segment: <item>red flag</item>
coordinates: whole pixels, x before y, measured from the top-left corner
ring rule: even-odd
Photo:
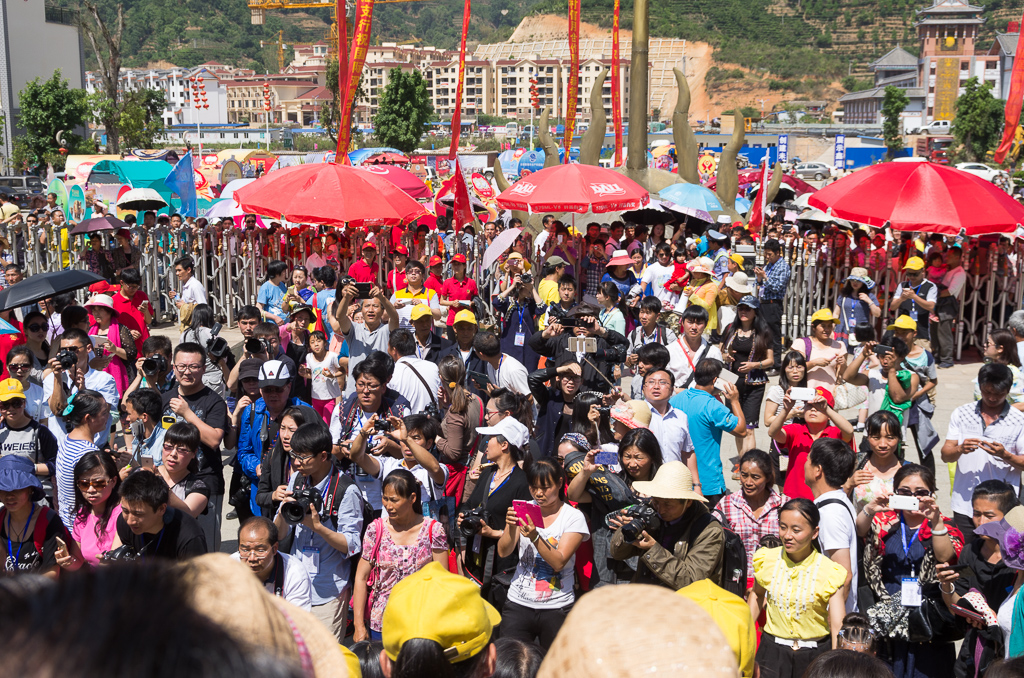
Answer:
[[[766,152],[760,174],[758,193],[754,202],[751,206],[748,221],[748,230],[752,232],[758,232],[762,229],[768,180],[768,155]]]
[[[570,149],[573,138],[578,95],[579,71],[579,49],[581,0],[568,0],[568,37],[570,56],[570,67],[568,79],[568,90],[564,137],[563,143],[565,151],[564,162],[569,163]]]
[[[355,93],[357,89],[365,60],[372,27],[374,0],[357,0],[356,11],[356,20],[352,42],[347,83],[345,89],[345,97],[338,129],[339,138],[338,153],[343,164],[348,164],[348,158],[347,154],[351,139],[352,113]],[[343,13],[340,20],[344,20]]]
[[[336,0],[335,15],[343,19],[336,22],[338,29],[337,42],[335,46],[339,60],[338,77],[339,107],[339,115],[347,96],[348,68],[348,40],[347,33],[346,4],[344,0]],[[343,114],[339,116],[336,153],[335,162],[341,162],[349,165],[346,151],[343,155],[342,146],[343,137],[340,131],[340,124]]]
[[[475,218],[470,199],[467,186],[457,156],[455,156],[454,180],[453,224],[457,232],[462,230],[462,228],[468,224],[475,224]]]
[[[622,165],[622,155],[623,135],[620,84],[620,66],[619,62],[620,56],[619,34],[620,0],[614,0],[614,6],[612,32],[611,102],[614,128],[614,165],[617,167]]]
[[[1020,119],[1022,107],[1024,100],[1024,50],[1022,46],[1024,42],[1018,37],[1012,70],[1010,87],[1004,110],[1004,128],[1001,142],[994,154],[994,161],[1001,164],[1005,159],[1012,146]]]
[[[461,112],[465,74],[466,48],[467,35],[471,13],[471,0],[465,0],[459,57],[458,77],[455,98],[455,107],[451,121],[451,143],[449,153],[449,160],[456,159],[458,144],[461,132]]]

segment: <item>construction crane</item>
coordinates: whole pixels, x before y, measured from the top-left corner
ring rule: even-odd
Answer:
[[[337,42],[338,34],[337,19],[334,0],[248,0],[248,6],[251,11],[251,25],[264,25],[264,10],[287,9],[300,9],[329,7],[331,11],[330,52],[337,53]],[[422,2],[427,0],[375,0],[375,4],[405,3],[412,2]],[[279,47],[279,62],[283,71],[283,49]],[[346,9],[349,5],[349,0],[346,0]]]

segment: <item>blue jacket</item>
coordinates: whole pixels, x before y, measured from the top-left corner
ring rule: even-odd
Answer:
[[[239,437],[238,441],[237,460],[242,470],[251,481],[250,502],[253,513],[258,516],[262,514],[256,502],[256,497],[259,481],[259,476],[256,471],[262,460],[265,446],[274,443],[270,440],[264,440],[264,436],[270,436],[267,430],[270,420],[264,399],[260,398],[255,403],[244,410],[241,417]],[[287,406],[308,406],[310,405],[297,398],[290,398]]]

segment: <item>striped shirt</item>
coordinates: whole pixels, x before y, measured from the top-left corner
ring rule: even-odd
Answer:
[[[980,401],[959,406],[951,415],[946,439],[961,444],[967,439],[987,439],[1001,443],[1010,454],[1019,455],[1024,453],[1024,413],[1014,408],[1007,402],[998,418],[990,425],[986,426],[982,415]],[[983,481],[991,479],[1001,480],[1012,486],[1016,492],[1020,488],[1021,472],[1010,465],[980,448],[958,457],[952,491],[951,505],[953,512],[968,516],[973,515],[972,500],[973,490]]]
[[[74,468],[80,458],[89,452],[99,450],[91,441],[73,439],[62,435],[58,441],[58,451],[56,459],[56,485],[59,514],[64,525],[70,530],[74,524],[73,514],[75,502],[74,475]]]

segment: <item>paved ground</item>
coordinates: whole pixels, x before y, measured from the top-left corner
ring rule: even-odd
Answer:
[[[973,382],[981,363],[975,362],[958,363],[954,368],[939,371],[939,380],[937,400],[933,423],[940,437],[940,441],[944,439],[950,416],[956,407],[972,400]],[[723,440],[722,460],[726,473],[726,484],[730,490],[739,490],[739,483],[731,479],[730,469],[738,457],[733,439]],[[939,504],[945,514],[950,516],[950,474],[942,472],[943,464],[937,460],[940,467],[937,477]],[[233,552],[236,546],[237,522],[232,520],[224,520],[222,530],[222,551]],[[167,336],[176,343],[180,335],[176,327],[165,325],[154,329],[153,333]],[[769,443],[766,427],[755,430],[757,448],[768,449]],[[221,330],[221,335],[233,346],[241,341],[241,334],[235,329]],[[908,443],[907,460],[918,461],[916,446],[911,439]],[[854,410],[845,413],[852,419],[856,416]],[[232,508],[225,504],[224,514]],[[964,356],[973,360],[975,356]]]

